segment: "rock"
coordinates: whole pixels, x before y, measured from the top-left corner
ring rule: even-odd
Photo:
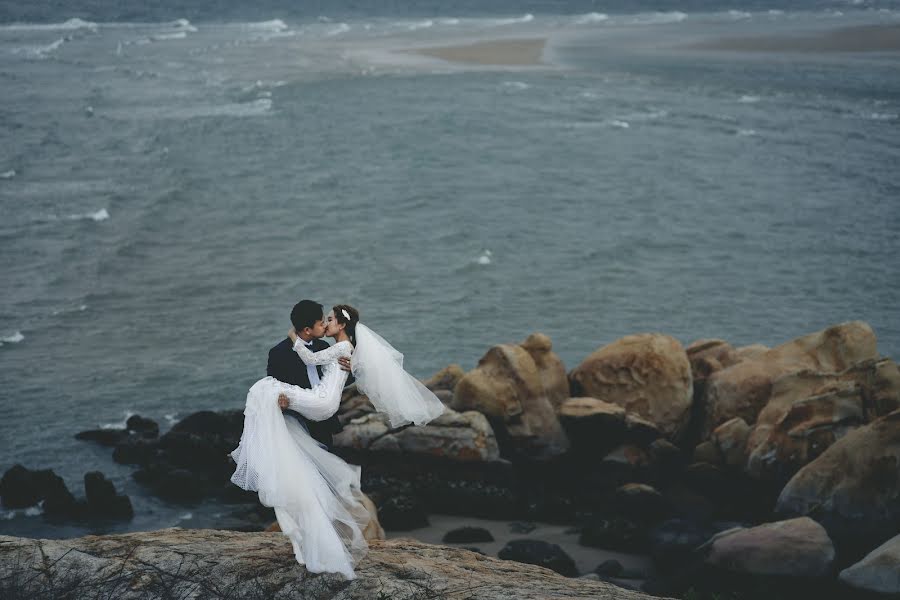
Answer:
[[[595,568],[594,573],[602,577],[620,577],[624,572],[624,567],[618,560],[610,559],[602,563]]]
[[[334,447],[439,457],[462,462],[479,462],[500,460],[499,450],[494,432],[484,415],[472,410],[460,413],[448,408],[443,414],[424,426],[412,426],[391,430],[386,415],[373,413],[351,420],[342,431],[334,436]]]
[[[157,437],[159,432],[159,427],[157,423],[151,419],[142,417],[138,415],[133,415],[126,421],[126,429],[128,432],[137,434],[144,437],[153,438]]]
[[[212,598],[220,590],[232,598],[302,598],[310,600],[369,600],[380,597],[413,600],[464,596],[473,600],[531,600],[554,598],[561,600],[603,598],[614,600],[650,600],[650,596],[599,582],[565,577],[539,566],[495,559],[462,549],[427,544],[406,538],[371,542],[369,552],[356,568],[357,578],[349,582],[335,574],[311,574],[295,560],[290,543],[279,533],[240,533],[211,530],[166,529],[157,531],[56,540],[37,540],[0,536],[0,578],[13,598],[48,598],[76,585],[96,597],[136,600],[149,597]],[[39,570],[48,576],[33,577]]]
[[[864,559],[841,572],[839,576],[841,581],[855,588],[882,594],[900,595],[900,534],[898,534],[868,554]]]
[[[794,519],[766,524],[751,528],[737,528],[717,534],[707,545],[705,563],[710,566],[733,572],[757,575],[819,578],[827,574],[835,557],[835,549],[824,528],[807,516]]]
[[[785,375],[774,382],[770,399],[759,415],[748,440],[747,455],[747,471],[756,478],[777,482],[782,485],[801,467],[812,460],[850,430],[883,413],[878,412],[891,406],[900,406],[900,375],[895,364],[887,359],[863,361],[839,373],[824,373],[806,370]]]
[[[651,555],[657,567],[666,571],[672,571],[689,562],[694,551],[708,541],[715,532],[709,525],[701,525],[696,522],[682,519],[672,519],[664,522],[655,527],[648,532],[648,542]]]
[[[624,441],[626,428],[626,414],[625,409],[615,404],[587,397],[570,398],[561,403],[558,410],[559,418],[574,449],[583,454],[588,455],[607,451]]]
[[[822,331],[804,336],[767,351],[753,360],[745,360],[710,375],[705,386],[704,411],[704,422],[701,429],[702,437],[706,438],[715,427],[734,417],[742,417],[747,424],[756,423],[757,416],[770,399],[774,382],[784,375],[804,370],[832,373],[840,372],[863,361],[877,358],[876,342],[874,332],[866,323],[855,321],[830,327]]]
[[[190,470],[181,468],[173,468],[167,464],[161,465],[151,465],[134,473],[135,480],[142,484],[149,486],[154,494],[167,501],[178,503],[197,503],[212,492],[213,486],[208,479]]]
[[[621,516],[611,516],[609,517],[594,517],[587,521],[582,527],[578,543],[587,546],[619,551],[637,553],[647,550],[646,530],[632,520]]]
[[[486,529],[477,527],[462,527],[450,531],[445,534],[442,541],[446,543],[466,543],[493,542],[494,538],[490,532]]]
[[[629,444],[624,444],[611,451],[602,459],[597,467],[597,472],[605,480],[609,487],[614,488],[626,483],[645,482],[651,478],[651,462],[648,453],[640,447]]]
[[[4,507],[8,509],[16,509],[29,507],[48,497],[58,493],[64,489],[68,492],[62,479],[51,470],[30,470],[19,464],[16,464],[5,472],[0,482],[0,495]]]
[[[666,499],[653,487],[645,484],[633,483],[628,483],[616,489],[614,496],[617,507],[620,513],[643,523],[654,523],[665,517],[669,509]]]
[[[378,507],[379,520],[384,529],[392,531],[406,531],[428,526],[429,522],[423,507],[415,496],[405,495],[395,495],[385,499]]]
[[[626,437],[629,442],[644,446],[649,444],[662,437],[662,433],[655,424],[641,417],[634,413],[627,413],[625,419],[626,433]]]
[[[497,432],[502,454],[538,460],[546,460],[564,453],[569,448],[569,443],[556,415],[556,411],[548,398],[541,372],[531,354],[521,345],[503,344],[491,348],[480,360],[478,366],[463,377],[455,387],[452,408],[458,411],[475,410],[495,419],[491,424],[503,425],[506,430],[503,434]],[[507,448],[503,446],[504,441],[508,441]]]
[[[712,437],[719,454],[724,460],[726,466],[734,468],[742,468],[745,463],[745,448],[750,432],[750,427],[743,419],[736,417],[717,427],[712,433]]]
[[[531,522],[518,521],[509,523],[509,528],[510,532],[518,534],[527,534],[536,529],[536,525]]]
[[[657,465],[662,471],[671,473],[683,464],[683,454],[681,449],[667,440],[661,438],[652,442],[648,448],[652,463]]]
[[[84,484],[88,511],[91,516],[120,520],[130,520],[133,516],[133,510],[129,497],[125,495],[118,495],[112,483],[106,479],[102,472],[87,472],[84,477]]]
[[[716,444],[712,441],[705,441],[696,446],[693,453],[693,460],[697,463],[704,463],[717,466],[723,464],[724,459]]]
[[[740,347],[735,350],[735,354],[738,362],[746,360],[753,360],[760,357],[770,350],[770,348],[762,344],[753,344],[741,347]]]
[[[691,368],[694,381],[706,378],[714,372],[735,364],[740,361],[732,345],[720,339],[701,339],[692,343],[685,349]]]
[[[573,577],[578,574],[573,560],[558,545],[538,540],[523,540],[511,540],[498,552],[498,557],[505,560],[510,560],[545,567],[567,577]]]
[[[627,336],[594,352],[569,374],[573,395],[588,396],[618,405],[655,424],[668,439],[676,441],[687,428],[693,395],[691,368],[686,354],[680,343],[672,337],[660,334],[642,334]]]
[[[95,442],[103,446],[115,446],[126,440],[129,436],[128,432],[123,429],[102,429],[88,430],[77,433],[74,437],[79,440]]]
[[[452,391],[465,373],[463,369],[458,364],[451,364],[438,372],[428,379],[422,382],[426,387],[434,392],[441,390],[445,390]]]
[[[856,551],[865,551],[883,542],[900,529],[900,425],[900,410],[893,412],[849,433],[796,473],[783,489],[777,501],[776,510],[779,514],[791,516],[813,514],[838,544],[845,544]]]
[[[549,337],[540,333],[534,333],[525,340],[521,345],[531,356],[534,361],[547,398],[555,409],[559,408],[560,404],[569,397],[569,384],[566,370],[560,358],[552,350],[552,343]]]

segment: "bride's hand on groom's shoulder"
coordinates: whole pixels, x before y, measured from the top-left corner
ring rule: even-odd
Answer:
[[[298,338],[297,332],[296,331],[294,327],[293,327],[289,330],[288,335],[292,342],[296,342]]]

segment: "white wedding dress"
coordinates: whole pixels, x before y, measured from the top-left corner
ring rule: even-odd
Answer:
[[[277,404],[279,394],[288,396],[290,407],[308,419],[319,421],[329,418],[337,411],[348,374],[337,365],[337,358],[353,354],[352,367],[360,391],[367,394],[377,410],[387,413],[392,426],[413,422],[420,426],[440,415],[445,408],[438,398],[402,369],[403,356],[365,326],[357,323],[357,349],[348,342],[341,342],[314,354],[299,339],[294,348],[306,364],[324,365],[323,377],[313,389],[307,389],[284,383],[272,377],[260,379],[249,390],[246,401],[244,428],[239,446],[231,454],[237,466],[230,480],[243,489],[257,491],[262,504],[273,507],[282,531],[291,541],[296,559],[310,571],[341,573],[348,579],[355,579],[354,567],[369,549],[363,533],[371,517],[363,502],[360,486],[361,467],[347,463],[324,448],[293,418],[285,418]]]

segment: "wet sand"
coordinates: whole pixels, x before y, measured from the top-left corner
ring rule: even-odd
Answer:
[[[723,38],[693,45],[689,48],[757,52],[885,52],[900,51],[900,25],[866,25],[838,29],[810,34],[780,35],[731,38]]]
[[[653,571],[652,561],[648,556],[636,555],[578,545],[579,533],[571,532],[572,526],[531,522],[536,528],[527,533],[514,533],[510,525],[514,521],[500,521],[450,515],[429,514],[430,526],[405,532],[387,532],[388,539],[406,537],[424,542],[459,547],[476,547],[489,557],[497,558],[497,553],[511,540],[524,539],[539,540],[558,545],[572,558],[580,575],[593,572],[596,567],[607,560],[614,559],[620,562],[626,571],[634,574],[635,578],[613,580],[618,584],[630,587],[639,586]],[[447,532],[464,526],[484,528],[490,531],[495,541],[491,542],[451,544],[442,541]]]
[[[527,39],[515,39],[493,40],[461,45],[417,49],[412,52],[452,62],[483,65],[518,66],[537,66],[542,64],[542,54],[547,40],[543,38],[531,38]]]

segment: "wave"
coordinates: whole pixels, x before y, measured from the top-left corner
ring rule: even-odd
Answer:
[[[491,260],[492,252],[486,249],[474,262],[480,265],[488,265],[492,263],[492,258]]]
[[[642,13],[628,17],[627,24],[644,25],[669,24],[682,22],[689,18],[686,13],[676,11],[664,12]]]
[[[171,22],[171,26],[172,25],[187,32],[197,32],[198,30],[189,20],[181,18]]]
[[[757,134],[756,130],[752,129],[738,129],[734,134],[740,137],[749,137],[756,136]]]
[[[743,20],[752,18],[752,14],[748,12],[737,10],[730,10],[726,13],[731,19],[738,20]]]
[[[73,18],[62,23],[48,24],[26,23],[17,23],[0,26],[0,32],[7,31],[68,31],[82,29],[90,29],[95,30],[100,26],[96,23],[82,20],[83,19]]]
[[[756,103],[760,101],[760,97],[753,95],[741,95],[737,102],[749,104],[752,103]]]
[[[98,211],[80,214],[74,214],[67,217],[70,220],[92,220],[96,222],[104,221],[110,218],[108,211],[104,207]]]
[[[18,173],[14,170],[12,169],[5,172],[1,173],[0,174],[0,179],[10,179],[14,178],[17,174]]]
[[[865,117],[870,120],[881,121],[887,121],[900,119],[900,115],[893,113],[879,113],[870,113]]]
[[[273,19],[266,21],[245,23],[241,24],[243,28],[257,31],[274,32],[276,33],[285,31],[289,29],[288,25],[280,19]]]
[[[614,119],[614,120],[609,121],[609,126],[617,128],[626,129],[630,128],[629,122],[622,120],[618,120]]]
[[[526,23],[532,22],[534,19],[534,14],[527,13],[522,16],[517,18],[501,19],[490,20],[489,23],[494,26],[502,26]]]
[[[19,331],[17,331],[13,334],[8,336],[0,337],[0,346],[7,344],[12,344],[19,343],[25,339],[25,336]]]
[[[408,24],[407,23],[406,27],[409,31],[413,31],[431,28],[436,24],[432,19]]]
[[[525,82],[517,81],[505,81],[501,83],[503,87],[508,89],[521,90],[529,89],[531,86]]]
[[[154,42],[158,41],[162,41],[180,39],[184,39],[188,36],[186,31],[180,31],[178,32],[152,35],[149,39]]]
[[[46,58],[64,44],[72,38],[67,37],[60,38],[47,45],[29,46],[14,48],[10,51],[12,54],[19,55],[23,55],[29,58],[40,59]]]
[[[38,516],[43,514],[43,499],[37,505],[25,508],[26,509],[10,510],[0,513],[0,519],[7,520],[11,520],[21,516],[31,517],[32,516]]]
[[[102,423],[99,425],[101,429],[126,429],[128,419],[137,413],[130,411],[126,411],[125,415],[122,421],[118,422],[106,423]]]
[[[339,23],[338,25],[332,28],[325,32],[325,35],[329,37],[339,35],[348,32],[351,28],[348,24],[344,23]]]
[[[583,25],[594,24],[602,22],[609,20],[608,14],[592,12],[584,15],[581,15],[575,18],[574,23],[577,25]]]

